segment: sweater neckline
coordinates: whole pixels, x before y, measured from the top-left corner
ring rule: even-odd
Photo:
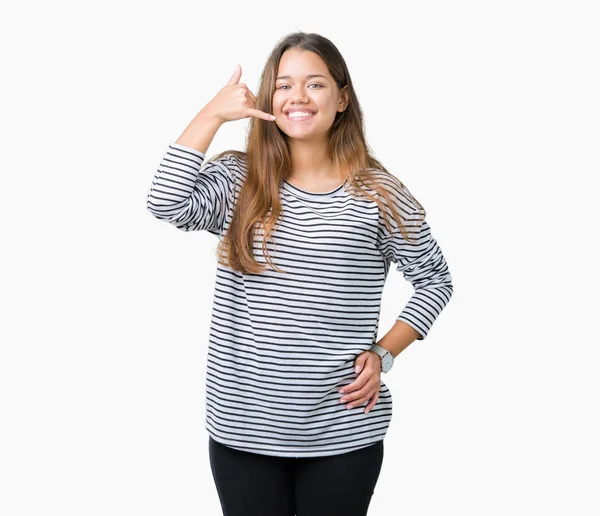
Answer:
[[[333,196],[345,186],[348,181],[348,178],[342,183],[333,189],[329,191],[323,192],[311,192],[300,188],[292,184],[285,179],[282,182],[282,187],[289,192],[295,195],[308,199],[321,199]]]

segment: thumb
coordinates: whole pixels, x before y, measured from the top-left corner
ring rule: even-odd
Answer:
[[[359,355],[355,361],[355,372],[356,374],[360,373],[363,367],[368,355],[366,353],[362,353],[364,354]]]
[[[227,85],[233,85],[238,84],[241,76],[241,68],[237,63],[233,74],[227,83]]]

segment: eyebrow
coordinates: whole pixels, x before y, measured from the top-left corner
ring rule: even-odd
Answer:
[[[325,78],[327,81],[327,77],[321,74],[310,74],[306,76],[306,79],[309,79],[319,77]],[[291,76],[289,75],[283,75],[285,76],[280,76],[275,80],[286,79],[291,79]]]

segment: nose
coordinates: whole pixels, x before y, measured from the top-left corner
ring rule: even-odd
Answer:
[[[298,92],[291,95],[291,101],[292,103],[301,102],[305,102],[307,99],[307,95],[304,93],[300,93]]]

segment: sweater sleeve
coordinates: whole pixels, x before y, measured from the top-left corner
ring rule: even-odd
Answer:
[[[386,228],[380,211],[378,239],[378,248],[385,258],[396,264],[397,270],[402,272],[404,277],[414,287],[414,292],[397,318],[413,327],[420,335],[416,340],[423,340],[427,335],[434,322],[449,301],[453,293],[452,277],[440,247],[433,236],[429,225],[425,218],[425,211],[417,205],[408,189],[403,184],[397,191],[397,195],[392,197],[394,204],[400,215],[412,242],[407,241],[401,234],[398,226],[388,210],[390,223],[393,229],[392,233]]]
[[[156,218],[170,223],[179,229],[185,231],[207,230],[219,237],[222,233],[227,214],[231,204],[235,180],[234,169],[231,165],[227,166],[227,157],[225,156],[215,161],[210,161],[202,168],[205,158],[204,152],[173,142],[169,146],[157,169],[146,197],[147,210]]]

